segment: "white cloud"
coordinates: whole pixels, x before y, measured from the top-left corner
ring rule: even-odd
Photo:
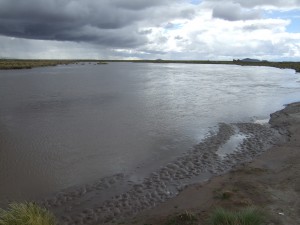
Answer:
[[[286,10],[290,9],[299,8],[300,6],[300,1],[298,0],[204,0],[204,2],[211,5],[215,5],[217,4],[221,5],[231,3],[238,4],[243,7],[251,9],[258,9],[256,8],[265,9],[271,9]]]
[[[271,60],[278,59],[282,56],[296,59],[300,59],[299,49],[300,37],[300,33],[291,34],[286,32],[286,28],[289,24],[291,20],[275,19],[261,19],[242,21],[229,21],[215,18],[211,18],[211,12],[208,11],[199,13],[194,19],[190,20],[182,21],[180,29],[165,30],[161,28],[151,28],[155,31],[148,36],[152,43],[147,45],[148,49],[154,49],[157,51],[168,52],[164,56],[166,57],[171,56],[184,59],[231,59],[236,58],[251,57]],[[158,41],[162,35],[169,41],[162,43]]]

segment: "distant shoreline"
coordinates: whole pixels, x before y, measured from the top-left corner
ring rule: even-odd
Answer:
[[[99,64],[103,64],[111,62],[120,62],[143,63],[169,63],[192,64],[215,64],[249,66],[260,66],[273,67],[283,69],[294,69],[298,74],[300,71],[300,62],[271,62],[267,61],[253,62],[248,62],[240,60],[228,61],[221,61],[199,60],[33,60],[17,59],[19,60],[13,59],[0,59],[0,70],[23,69],[29,69],[37,67],[54,66],[64,64],[84,63],[88,63],[93,62]]]
[[[108,63],[101,60],[29,60],[17,59],[19,60],[11,59],[0,59],[0,70],[9,70],[26,69],[30,69],[40,67],[54,66],[61,65],[75,64],[84,63],[94,63],[95,65],[106,64]]]

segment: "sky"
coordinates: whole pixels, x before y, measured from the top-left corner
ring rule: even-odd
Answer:
[[[0,58],[27,58],[50,59],[162,59],[185,60],[224,60],[241,59],[246,57],[274,61],[300,61],[300,0],[25,0],[0,0]]]

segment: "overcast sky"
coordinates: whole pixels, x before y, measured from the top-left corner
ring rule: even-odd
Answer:
[[[271,60],[289,60],[296,61],[300,60],[300,0],[141,0],[0,0],[0,57],[11,58],[52,58],[129,59],[166,59],[229,60],[248,57]]]

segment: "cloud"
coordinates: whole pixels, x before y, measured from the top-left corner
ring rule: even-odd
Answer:
[[[151,34],[152,33],[152,29],[142,29],[144,30],[140,30],[139,33],[140,34],[144,35]]]
[[[73,1],[61,0],[46,0],[48,1],[32,0],[23,1],[17,0],[2,0],[0,3],[0,34],[7,36],[32,39],[47,40],[70,41],[96,43],[100,45],[116,47],[132,47],[141,45],[147,41],[145,36],[137,32],[142,22],[146,24],[150,21],[154,21],[159,24],[162,20],[180,17],[188,17],[191,12],[186,9],[169,12],[158,18],[157,7],[165,6],[171,1],[163,0],[157,0],[153,1],[143,0],[124,1],[118,0],[104,0],[100,1],[94,0],[77,0]]]
[[[300,6],[300,1],[298,0],[250,0],[252,1],[244,0],[234,0],[234,2],[239,3],[241,6],[249,8],[260,7],[264,6],[279,7],[289,8],[298,7]]]
[[[146,48],[166,52],[166,54],[155,58],[163,58],[174,57],[178,59],[208,59],[213,60],[218,59],[222,60],[224,59],[231,60],[234,58],[241,58],[250,57],[271,60],[279,60],[282,56],[286,57],[290,55],[293,59],[300,58],[299,46],[300,42],[300,33],[291,34],[286,32],[286,28],[290,22],[289,20],[279,19],[268,19],[244,20],[229,21],[210,18],[209,14],[200,13],[202,14],[192,20],[185,22],[179,30],[171,29],[166,32],[161,28],[153,28],[151,35],[151,43],[146,44]],[[164,36],[167,42],[158,44],[156,41],[160,36]]]
[[[173,38],[177,40],[182,40],[184,38],[179,35],[176,36]]]
[[[0,36],[0,57],[9,58],[13,58],[52,59],[74,59],[78,58],[87,59],[99,59],[109,56],[113,55],[113,51],[109,51],[98,46],[86,43],[79,43],[66,41],[62,42],[58,41],[36,40],[17,38],[13,38],[2,36]]]
[[[39,58],[103,58],[114,59],[118,58],[167,59],[227,59],[247,57],[260,58],[269,60],[283,58],[300,59],[300,32],[289,33],[289,26],[295,23],[295,13],[290,13],[289,9],[300,9],[300,0],[249,1],[237,0],[204,0],[200,1],[180,0],[173,1],[169,0],[129,0],[43,0],[0,0],[0,57]],[[281,13],[275,13],[284,11],[284,19]]]
[[[218,4],[222,5],[228,3],[238,4],[242,7],[252,9],[256,8],[275,9],[280,9],[282,10],[291,9],[295,8],[300,7],[300,0],[204,0],[205,3],[212,4]]]
[[[111,2],[114,6],[126,9],[135,10],[141,10],[152,7],[168,3],[168,1],[164,0],[153,0],[149,1],[141,0],[132,0],[128,1],[120,0],[112,0]]]
[[[213,9],[213,14],[211,15],[215,18],[218,18],[227,20],[231,21],[242,20],[248,20],[257,19],[261,18],[261,14],[259,10],[246,10],[242,8],[239,4],[231,3],[230,2],[225,4],[215,6]]]

